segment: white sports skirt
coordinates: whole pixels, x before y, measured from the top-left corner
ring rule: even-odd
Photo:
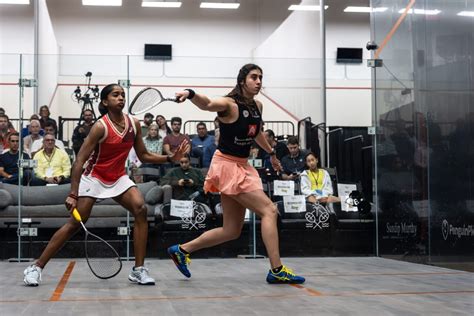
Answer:
[[[132,187],[137,185],[126,175],[121,176],[114,184],[108,185],[103,183],[95,177],[82,175],[79,185],[78,196],[81,197],[91,197],[101,199],[112,198],[120,195]]]

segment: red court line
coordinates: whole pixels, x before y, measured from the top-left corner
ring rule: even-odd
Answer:
[[[294,120],[299,121],[300,119],[293,114],[287,110],[281,105],[264,93],[265,92],[260,91],[260,93],[273,103],[276,106],[286,113],[288,115],[294,119]]]
[[[411,0],[410,2],[405,9],[403,13],[399,18],[388,34],[386,36],[374,55],[374,58],[377,59],[383,49],[388,43],[399,27],[403,21],[406,17],[409,11],[413,6],[415,4],[416,0]]]
[[[321,296],[324,295],[320,292],[310,288],[305,287],[299,284],[289,284],[292,286],[297,288],[302,289],[309,293],[312,296]]]
[[[75,261],[71,261],[68,266],[57,286],[55,290],[49,300],[50,301],[59,301],[68,281],[73,269],[75,265]]]
[[[416,292],[418,291],[396,292],[358,292],[336,293],[327,293],[323,296],[378,296],[401,295],[425,295],[448,294],[465,294],[474,293],[474,290],[447,290],[445,291],[424,291]]]

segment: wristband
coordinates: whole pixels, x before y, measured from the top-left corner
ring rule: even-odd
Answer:
[[[276,154],[275,149],[271,149],[273,150],[269,153],[267,153],[271,156],[275,156]]]
[[[71,193],[67,196],[77,201],[78,200],[78,196],[75,194]]]
[[[166,157],[166,161],[170,163],[171,163],[174,161],[172,160],[170,155],[167,155]]]
[[[192,99],[195,95],[196,94],[194,90],[190,89],[184,89],[184,90],[189,92],[188,99]]]

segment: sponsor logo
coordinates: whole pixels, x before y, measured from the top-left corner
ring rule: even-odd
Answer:
[[[307,222],[306,225],[307,228],[316,229],[316,228],[321,229],[329,227],[329,222],[328,224],[329,216],[329,211],[323,206],[319,204],[313,204],[312,207],[313,211],[305,213],[305,218]]]
[[[252,137],[256,135],[257,131],[257,125],[255,124],[253,124],[248,126],[248,131],[247,136],[248,136]]]
[[[449,223],[446,219],[444,219],[441,226],[442,233],[444,240],[447,240],[450,235],[459,238],[459,239],[465,237],[473,237],[474,235],[474,229],[473,225],[467,225],[466,227],[465,223],[462,227],[458,226],[457,227],[450,224]]]
[[[247,118],[249,116],[249,112],[247,110],[243,110],[243,112],[242,112],[244,117]]]
[[[415,236],[417,232],[417,225],[411,222],[409,223],[402,222],[400,223],[393,223],[387,222],[386,227],[386,232],[387,234],[406,235],[411,235]]]
[[[194,202],[193,205],[193,215],[195,216],[189,217],[181,217],[183,224],[180,226],[184,229],[188,229],[190,230],[195,229],[197,230],[206,228],[206,224],[204,223],[206,219],[206,214],[204,209],[200,207],[199,206],[198,204]]]

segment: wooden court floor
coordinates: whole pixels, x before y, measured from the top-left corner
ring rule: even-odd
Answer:
[[[268,264],[266,259],[193,259],[190,268],[193,278],[187,279],[180,274],[170,260],[148,260],[147,265],[156,281],[156,286],[140,286],[130,283],[127,278],[132,262],[126,262],[120,274],[111,280],[98,280],[91,274],[84,260],[52,260],[43,272],[43,281],[39,287],[27,287],[23,285],[23,270],[29,263],[0,262],[0,315],[175,315],[474,315],[474,273],[373,257],[340,257],[336,258],[285,258],[284,263],[308,279],[303,285],[270,285],[265,282]]]

